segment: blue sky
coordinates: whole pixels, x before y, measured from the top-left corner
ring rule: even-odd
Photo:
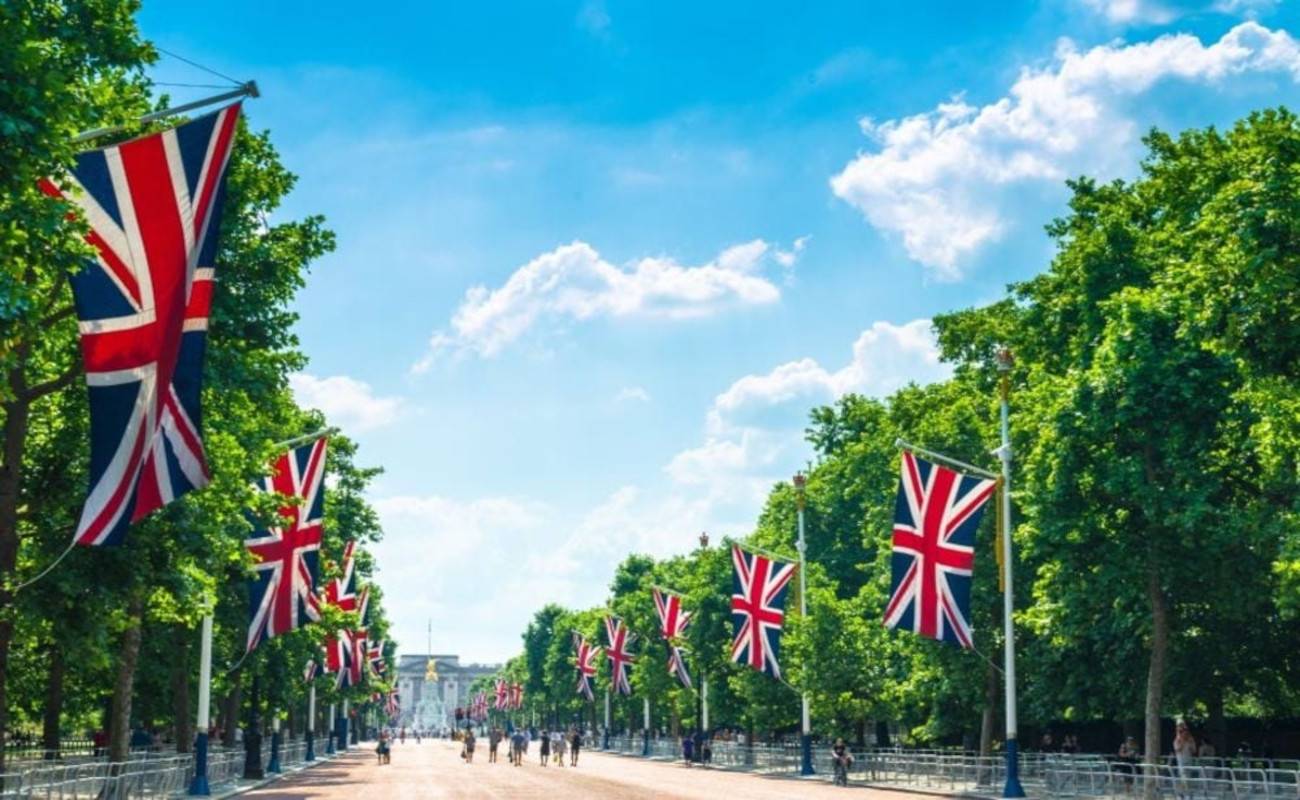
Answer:
[[[361,15],[350,2],[225,2],[217,18],[204,4],[146,0],[139,23],[156,44],[240,79],[256,78],[265,96],[245,105],[253,126],[270,129],[286,163],[301,179],[282,215],[324,214],[340,239],[338,251],[319,262],[298,302],[298,334],[312,363],[294,382],[301,401],[322,408],[361,442],[363,459],[387,469],[371,493],[387,527],[376,553],[397,637],[407,652],[423,652],[428,620],[435,650],[488,661],[513,655],[529,615],[548,600],[581,607],[603,601],[614,564],[632,549],[662,556],[691,548],[699,532],[745,533],[773,482],[787,478],[810,457],[800,435],[810,408],[851,390],[881,395],[906,382],[942,378],[927,320],[935,314],[996,299],[1007,283],[1042,271],[1052,254],[1042,226],[1064,210],[1066,176],[1132,176],[1143,130],[1229,123],[1252,109],[1300,99],[1296,8],[1271,0],[838,3],[600,3],[379,4]],[[166,56],[153,72],[158,81],[207,84],[212,78]],[[206,90],[164,86],[179,102]]]

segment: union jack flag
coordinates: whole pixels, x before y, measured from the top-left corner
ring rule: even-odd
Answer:
[[[337,690],[359,684],[359,670],[354,669],[354,646],[352,633],[346,630],[339,630],[333,635],[327,637],[324,645],[326,657],[325,665],[326,671],[335,675],[335,686]]]
[[[296,448],[279,457],[272,466],[273,474],[257,484],[264,492],[292,497],[299,502],[279,508],[281,524],[257,531],[244,544],[257,560],[249,592],[250,621],[246,639],[246,651],[250,652],[262,641],[297,628],[309,621],[320,621],[320,610],[316,589],[324,500],[323,479],[325,468],[326,440],[322,438],[313,443]]]
[[[994,480],[972,477],[930,462],[903,451],[893,535],[892,588],[884,619],[885,627],[909,630],[929,638],[956,643],[965,648],[973,647],[970,620],[970,590],[973,567],[975,535],[985,504],[998,485]]]
[[[382,676],[386,670],[386,665],[383,639],[369,644],[367,660],[371,673],[378,677]]]
[[[692,614],[682,609],[680,596],[671,592],[664,592],[654,587],[653,592],[656,609],[660,622],[660,632],[668,644],[669,655],[668,664],[668,673],[676,677],[688,689],[693,687],[680,647],[674,644],[675,640],[682,636],[692,618]]]
[[[742,663],[777,678],[781,677],[779,662],[780,635],[784,621],[784,602],[789,583],[795,572],[795,564],[777,560],[743,550],[739,545],[732,545],[732,555],[734,570],[733,593],[731,603],[733,625],[735,632],[730,659],[736,663]]]
[[[576,654],[576,662],[578,675],[576,690],[579,695],[590,701],[594,700],[594,694],[591,682],[596,673],[595,658],[600,649],[591,644],[580,634],[575,631],[573,635],[573,641]]]
[[[331,581],[325,587],[325,600],[330,605],[344,611],[357,611],[358,604],[357,586],[355,572],[355,552],[356,544],[355,540],[351,540],[346,543],[343,558],[343,572],[342,576]]]
[[[309,658],[304,667],[303,678],[305,683],[311,683],[320,671],[320,666],[319,661],[315,658]]]
[[[692,680],[686,666],[682,648],[669,644],[668,673],[676,677],[685,688],[689,690],[693,688]]]
[[[87,240],[97,250],[94,261],[71,278],[89,397],[91,431],[89,491],[73,539],[82,546],[119,544],[130,524],[190,491],[206,486],[210,479],[201,435],[200,392],[225,175],[239,114],[239,103],[174,128],[79,156],[65,187],[42,180],[42,191],[80,206],[91,228]]]
[[[348,665],[350,672],[349,679],[352,685],[360,685],[364,679],[369,656],[368,635],[368,610],[369,588],[365,587],[359,592],[357,614],[363,626],[349,632],[349,636],[351,644],[351,657]]]
[[[524,691],[524,687],[518,683],[513,683],[510,688],[510,699],[509,706],[513,711],[522,708]]]
[[[385,706],[386,715],[391,719],[396,718],[400,712],[400,696],[397,690],[393,688],[387,695]]]
[[[487,718],[488,714],[488,702],[485,692],[480,692],[475,695],[471,709],[474,718],[481,721]]]
[[[498,710],[506,710],[508,703],[508,698],[509,692],[506,681],[499,679],[495,682],[494,690],[495,694],[494,707]]]
[[[619,618],[609,615],[604,620],[608,643],[605,649],[606,655],[611,665],[611,679],[617,693],[621,695],[631,695],[631,690],[628,678],[629,666],[636,660],[629,650],[636,638],[635,634],[631,633]]]
[[[692,617],[692,613],[682,610],[680,595],[669,592],[663,592],[656,587],[653,592],[658,617],[660,621],[660,630],[663,638],[670,641],[682,636]]]

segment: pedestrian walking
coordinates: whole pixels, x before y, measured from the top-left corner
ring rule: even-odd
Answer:
[[[853,762],[853,757],[846,746],[843,738],[837,738],[832,748],[832,754],[834,770],[834,784],[840,786],[848,786],[848,771]]]
[[[476,743],[476,739],[472,729],[466,729],[464,738],[465,756],[466,765],[472,763]]]
[[[571,755],[570,766],[575,767],[578,765],[579,752],[583,743],[583,737],[580,729],[574,729],[570,741],[570,751]]]
[[[694,755],[694,739],[688,734],[682,736],[681,744],[684,761],[686,766],[690,768]]]
[[[498,759],[498,748],[502,737],[500,729],[493,727],[489,733],[489,763],[496,763]]]
[[[563,767],[566,753],[566,745],[565,736],[559,729],[551,732],[551,741],[552,753],[557,766]]]
[[[542,730],[540,737],[539,750],[539,758],[541,766],[547,766],[550,758],[550,738],[547,730]]]
[[[525,745],[526,740],[522,730],[516,729],[511,738],[511,763],[515,766],[520,766]]]
[[[1192,776],[1192,770],[1197,751],[1197,743],[1186,722],[1180,720],[1177,724],[1173,748],[1178,775],[1178,779],[1175,783],[1175,795],[1179,798],[1190,798],[1191,793],[1189,780]]]

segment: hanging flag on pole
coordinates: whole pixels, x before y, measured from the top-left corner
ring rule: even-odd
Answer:
[[[606,654],[611,666],[611,679],[616,692],[621,695],[632,695],[628,678],[629,667],[636,660],[629,650],[636,638],[635,634],[631,633],[619,618],[608,614],[604,621],[607,638]]]
[[[502,679],[498,679],[495,683],[494,689],[495,693],[494,706],[497,711],[506,710],[508,703],[508,690],[506,681]]]
[[[682,648],[674,645],[669,645],[668,673],[677,678],[684,688],[689,690],[693,688],[692,680],[686,666]]]
[[[379,640],[369,644],[368,649],[367,663],[371,673],[377,677],[382,677],[386,670],[386,666],[383,640]]]
[[[576,663],[578,675],[576,689],[577,694],[589,701],[594,701],[594,694],[591,682],[596,673],[595,658],[600,649],[589,642],[579,632],[573,631],[573,641],[576,654]]]
[[[320,670],[320,662],[314,657],[308,659],[305,665],[303,675],[304,682],[310,684],[316,677]]]
[[[669,674],[674,676],[688,689],[692,688],[692,682],[683,657],[681,649],[676,642],[684,633],[692,618],[692,614],[682,609],[681,596],[677,593],[654,587],[653,592],[656,609],[660,622],[660,631],[668,646],[669,654],[667,665]]]
[[[396,719],[399,715],[400,711],[400,696],[398,691],[394,689],[388,692],[386,697],[385,708],[386,713],[390,720]]]
[[[91,546],[120,544],[129,525],[186,493],[206,486],[210,479],[201,433],[200,392],[225,177],[240,110],[238,103],[171,129],[80,155],[62,186],[45,179],[39,186],[45,193],[79,206],[90,226],[87,240],[97,252],[94,261],[71,277],[90,409],[90,488],[73,538],[77,544]]]
[[[779,659],[780,636],[784,622],[784,603],[790,581],[795,573],[796,564],[745,550],[739,544],[732,544],[733,576],[733,593],[731,603],[734,636],[731,653],[731,662],[745,664],[777,679],[781,678]]]
[[[513,683],[510,687],[509,709],[516,710],[522,708],[523,701],[524,687],[518,683]]]
[[[970,618],[970,588],[973,571],[975,535],[985,504],[997,488],[996,480],[974,477],[926,460],[905,449],[902,454],[900,487],[897,495],[893,543],[891,592],[884,619],[885,627],[908,630],[928,638],[955,643],[966,649],[973,646]]]
[[[260,642],[321,619],[316,585],[319,573],[318,561],[323,529],[324,483],[326,440],[322,438],[280,456],[272,465],[272,474],[256,484],[265,492],[294,498],[297,502],[279,508],[279,523],[254,532],[244,543],[256,559],[249,591],[249,625],[246,638],[246,652],[251,652]]]

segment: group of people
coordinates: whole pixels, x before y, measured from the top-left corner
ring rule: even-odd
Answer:
[[[561,767],[565,766],[565,756],[569,757],[569,766],[576,767],[583,742],[582,733],[576,729],[565,731],[557,729],[552,731],[542,730],[537,736],[540,765],[544,767],[552,763]],[[489,763],[497,763],[499,747],[504,740],[507,744],[510,763],[516,766],[521,766],[534,736],[531,732],[518,728],[508,735],[503,729],[494,727],[488,732],[489,754]],[[466,732],[466,762],[471,764],[474,736],[472,730]]]

